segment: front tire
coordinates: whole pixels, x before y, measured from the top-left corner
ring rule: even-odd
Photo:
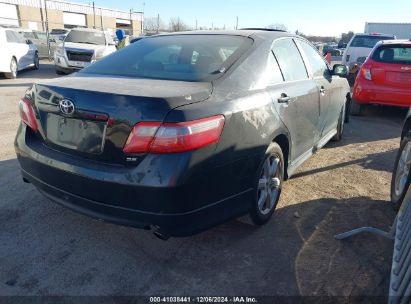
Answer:
[[[256,188],[255,197],[252,208],[249,214],[253,224],[259,226],[265,224],[271,217],[274,212],[280,197],[283,179],[284,177],[284,159],[282,151],[280,147],[277,143],[271,143],[265,155],[264,162],[260,165],[255,182]]]
[[[411,165],[411,138],[407,133],[407,136],[402,140],[395,162],[394,170],[392,175],[391,184],[391,201],[394,209],[398,210],[410,185],[411,179],[410,171]]]
[[[14,57],[11,59],[10,66],[10,71],[12,72],[4,73],[5,78],[9,79],[13,79],[17,78],[18,68],[17,66],[17,62],[15,58]]]
[[[345,105],[344,105],[340,113],[340,114],[337,127],[337,132],[332,139],[334,141],[339,141],[342,139],[343,135],[345,119],[345,109],[346,109]]]

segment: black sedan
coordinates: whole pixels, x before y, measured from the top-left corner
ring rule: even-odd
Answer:
[[[24,181],[32,183],[49,199],[78,212],[111,222],[152,230],[161,237],[189,235],[248,213],[256,226],[266,223],[274,212],[281,193],[282,183],[308,158],[331,139],[339,140],[343,134],[345,107],[350,97],[346,74],[346,66],[336,65],[332,70],[313,46],[303,38],[285,32],[262,30],[239,30],[235,31],[191,32],[146,37],[71,76],[34,84],[20,101],[21,122],[15,141],[15,148],[22,171]]]

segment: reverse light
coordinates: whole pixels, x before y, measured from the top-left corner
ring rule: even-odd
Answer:
[[[31,102],[27,97],[23,97],[19,102],[19,109],[21,120],[34,131],[38,131],[38,128],[33,108],[31,104]]]
[[[218,115],[210,117],[186,122],[172,123],[148,122],[137,123],[132,130],[123,149],[124,153],[172,153],[183,152],[198,149],[219,141],[220,136],[224,126],[224,115]]]
[[[371,70],[367,68],[363,68],[362,71],[363,75],[365,79],[371,81],[372,79]]]

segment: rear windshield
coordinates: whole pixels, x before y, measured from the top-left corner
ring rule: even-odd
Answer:
[[[144,38],[117,52],[93,64],[79,73],[108,75],[132,77],[158,79],[188,81],[201,81],[223,73],[247,48],[253,41],[249,38],[240,36],[222,35],[199,35],[192,34],[188,35],[180,35],[160,36]]]
[[[376,45],[378,41],[385,40],[391,40],[395,39],[391,36],[363,36],[359,35],[361,36],[356,36],[353,40],[350,45],[350,47],[357,47],[372,48]]]
[[[378,48],[373,54],[372,59],[376,61],[385,63],[404,64],[411,64],[411,45],[386,45]]]
[[[82,31],[78,31],[72,30],[67,36],[65,39],[65,42],[81,43],[90,44],[101,45],[105,45],[106,43],[105,36],[103,32]]]

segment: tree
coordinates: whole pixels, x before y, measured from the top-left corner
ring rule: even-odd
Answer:
[[[349,33],[343,33],[341,34],[341,38],[340,43],[348,43],[354,35],[354,32],[352,31],[347,32]]]
[[[178,18],[171,18],[169,23],[169,27],[170,31],[175,32],[188,30],[190,29],[189,26],[184,23],[180,18],[181,17],[176,17]]]
[[[166,26],[162,20],[160,18],[156,17],[146,17],[144,21],[144,31],[147,33],[157,33],[158,31],[162,31],[166,30]]]
[[[274,23],[269,25],[268,24],[267,28],[270,29],[278,30],[287,31],[288,28],[283,24],[279,23]]]

